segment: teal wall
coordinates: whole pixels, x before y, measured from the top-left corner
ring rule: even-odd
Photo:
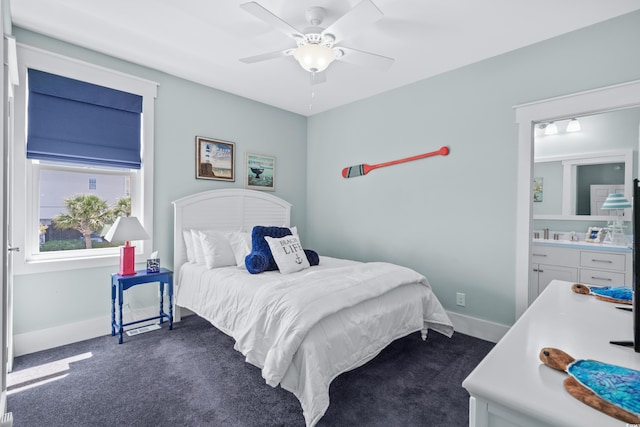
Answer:
[[[515,237],[518,139],[513,106],[524,103],[623,82],[640,79],[640,57],[637,53],[640,39],[640,12],[628,15],[480,62],[373,97],[311,117],[308,126],[308,220],[311,242],[322,253],[365,260],[394,261],[413,268],[426,275],[446,309],[509,326],[515,319]],[[437,149],[446,144],[452,151],[448,157],[430,158],[374,171],[363,177],[345,180],[339,175],[342,167],[363,163],[373,164]],[[466,308],[455,306],[456,291],[466,293]]]
[[[562,212],[563,173],[563,166],[561,161],[536,163],[534,167],[534,177],[542,179],[542,200],[533,203],[533,214],[556,215],[560,215]]]
[[[154,249],[158,250],[163,266],[172,267],[173,247],[173,218],[172,201],[189,194],[212,189],[244,187],[244,161],[245,151],[276,156],[276,195],[292,203],[292,222],[305,234],[306,224],[306,156],[307,122],[305,117],[200,85],[163,73],[126,62],[14,27],[13,32],[18,42],[44,49],[154,81],[159,83],[155,117],[154,236]],[[114,267],[14,276],[14,333],[18,334],[110,315],[110,275],[117,267],[115,262]],[[234,183],[195,179],[195,135],[233,141],[236,145],[236,179]],[[150,305],[155,299],[154,289],[133,288],[127,298],[132,310]],[[105,332],[109,331],[109,325],[105,323]]]
[[[515,319],[514,286],[517,159],[518,152],[514,105],[613,84],[640,79],[640,57],[636,52],[640,33],[640,13],[634,13],[437,76],[321,114],[305,118],[34,34],[16,28],[18,41],[160,82],[156,104],[155,211],[154,238],[162,259],[172,258],[172,200],[197,191],[243,185],[240,179],[234,184],[194,180],[194,135],[202,135],[234,141],[240,158],[248,150],[277,156],[277,195],[293,203],[292,222],[300,227],[306,246],[323,254],[367,261],[390,261],[411,267],[426,275],[446,309],[509,326]],[[15,333],[19,333],[109,315],[108,269],[15,277]],[[340,173],[343,167],[363,163],[373,164],[438,149],[442,145],[450,146],[451,154],[376,170],[361,178],[343,179]],[[466,308],[455,306],[455,292],[466,292]]]

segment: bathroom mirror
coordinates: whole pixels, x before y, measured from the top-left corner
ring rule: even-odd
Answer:
[[[534,176],[534,190],[533,209],[534,219],[562,219],[607,220],[611,214],[606,211],[602,211],[600,207],[610,193],[621,193],[630,198],[633,168],[633,150],[622,150],[555,158],[540,158],[535,161],[533,170]],[[625,212],[625,216],[630,218],[631,212]]]

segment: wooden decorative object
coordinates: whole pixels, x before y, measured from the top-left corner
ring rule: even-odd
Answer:
[[[350,178],[365,175],[374,169],[411,161],[433,156],[438,155],[445,156],[449,154],[449,148],[443,145],[439,150],[401,159],[373,165],[363,164],[347,167],[342,170],[342,176],[345,178]]]

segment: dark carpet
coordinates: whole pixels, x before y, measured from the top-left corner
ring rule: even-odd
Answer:
[[[48,374],[52,381],[24,389],[12,388],[8,397],[8,410],[12,412],[15,427],[97,426],[305,426],[301,408],[294,395],[280,388],[273,388],[265,384],[259,369],[244,362],[244,357],[233,349],[233,340],[199,317],[191,316],[176,324],[171,332],[167,328],[125,338],[122,345],[117,345],[117,337],[106,336],[15,358],[14,372],[84,354],[84,359],[70,363],[66,371]],[[457,333],[450,339],[430,330],[428,340],[424,343],[417,332],[394,342],[370,362],[335,379],[330,388],[330,407],[317,426],[468,426],[468,394],[460,384],[492,347],[492,343]]]

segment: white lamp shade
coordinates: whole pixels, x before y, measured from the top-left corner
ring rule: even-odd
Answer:
[[[320,72],[325,70],[335,58],[335,56],[331,48],[318,44],[308,43],[295,48],[294,57],[304,69],[310,72]]]
[[[116,242],[140,240],[144,240],[151,239],[136,217],[131,216],[129,217],[118,217],[115,222],[104,237],[109,242],[115,241]]]
[[[573,118],[575,119],[571,119],[567,125],[566,131],[569,132],[578,132],[581,130],[581,126],[579,121],[577,120],[579,119]]]
[[[552,122],[546,125],[544,133],[546,135],[554,135],[558,133],[558,129],[556,124]]]
[[[604,209],[622,209],[631,208],[632,206],[628,199],[622,194],[618,193],[613,193],[608,195],[601,208]]]

